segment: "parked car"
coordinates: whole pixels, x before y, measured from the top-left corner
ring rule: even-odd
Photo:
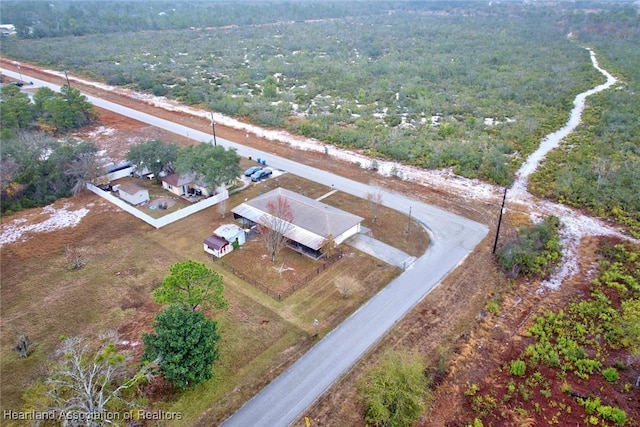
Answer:
[[[255,172],[255,173],[251,175],[251,181],[256,182],[268,177],[272,174],[272,170],[268,168],[266,168]]]
[[[262,169],[262,167],[260,166],[252,166],[244,172],[244,176],[248,176],[247,177],[251,176],[256,172]]]

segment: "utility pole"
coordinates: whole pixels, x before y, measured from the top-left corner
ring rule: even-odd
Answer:
[[[67,83],[67,85],[70,89],[71,88],[69,79],[67,70],[65,69],[64,71]]]
[[[215,123],[213,113],[212,111],[211,114],[212,126],[214,142],[214,146],[217,146],[217,143],[215,129]]]
[[[505,212],[505,205],[507,190],[507,188],[505,188],[499,219],[498,225],[497,227],[495,239],[492,253],[495,254],[497,246],[499,235],[502,219]]]
[[[406,240],[408,241],[410,233],[411,223],[412,213],[411,209],[412,209],[410,205],[409,210],[408,221],[407,225],[406,234]]]
[[[17,66],[16,64],[20,78],[20,81],[23,82],[23,78],[21,72],[21,64],[17,64]]]

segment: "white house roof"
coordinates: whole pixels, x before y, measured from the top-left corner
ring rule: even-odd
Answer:
[[[287,238],[316,250],[325,245],[328,236],[337,237],[361,222],[363,218],[323,203],[282,188],[277,188],[271,191],[239,205],[232,209],[233,213],[259,224],[267,226],[273,223],[272,216],[269,212],[268,204],[277,200],[278,197],[283,197],[288,201],[293,218],[290,229],[284,233]]]
[[[226,239],[227,241],[231,241],[235,240],[238,235],[239,234],[244,232],[244,230],[238,226],[234,224],[224,224],[214,230],[213,234],[222,238]]]
[[[122,191],[130,195],[134,195],[142,191],[147,191],[146,189],[134,183],[128,182],[124,182],[120,184],[119,183],[118,191]]]

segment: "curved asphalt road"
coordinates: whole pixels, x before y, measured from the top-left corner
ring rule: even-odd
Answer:
[[[407,213],[411,207],[413,217],[421,222],[430,232],[432,241],[429,250],[408,269],[319,342],[301,358],[248,402],[236,413],[224,422],[223,426],[287,426],[297,418],[399,320],[453,270],[484,237],[489,232],[485,226],[432,206],[408,198],[400,194],[380,190],[385,206]],[[241,156],[266,159],[269,165],[317,182],[332,185],[341,191],[363,198],[371,188],[367,185],[238,144],[221,138],[216,138],[220,145],[235,148]],[[203,141],[211,141],[211,135],[88,95],[87,99],[95,105],[181,135]],[[46,86],[59,91],[59,86],[33,79],[35,87]],[[6,75],[18,77],[17,73],[1,70]]]

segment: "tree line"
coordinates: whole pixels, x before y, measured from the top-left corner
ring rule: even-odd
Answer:
[[[640,120],[640,104],[637,99],[640,88],[640,52],[637,48],[640,35],[635,41],[628,38],[634,31],[624,31],[625,26],[620,26],[615,34],[602,33],[602,28],[613,29],[612,21],[601,16],[597,19],[598,25],[593,24],[594,18],[582,17],[586,22],[580,37],[598,49],[600,63],[618,78],[619,83],[613,88],[589,97],[582,118],[583,124],[564,140],[560,147],[549,154],[540,169],[531,176],[530,189],[534,194],[587,210],[592,214],[612,219],[627,226],[632,235],[640,237]],[[631,20],[640,28],[640,18],[634,16]]]
[[[265,2],[248,0],[236,3],[223,1],[153,1],[145,0],[123,1],[110,1],[109,6],[93,1],[53,1],[45,2],[3,1],[0,5],[1,22],[15,25],[19,38],[42,38],[85,35],[89,34],[153,30],[186,29],[193,27],[209,27],[235,25],[247,26],[252,25],[274,24],[280,22],[329,19],[352,15],[374,15],[385,14],[392,10],[415,9],[439,11],[453,7],[468,8],[468,2],[437,1],[408,3],[396,1],[378,1],[374,4],[358,1],[330,2],[289,2],[279,1]]]
[[[39,88],[33,96],[33,100],[16,85],[12,84],[5,84],[0,89],[0,100],[2,107],[0,118],[2,127],[0,132],[3,138],[11,137],[18,130],[38,130],[54,134],[61,134],[71,130],[80,128],[96,121],[97,117],[92,105],[80,91],[67,85],[62,86],[60,93],[46,87]]]
[[[564,154],[552,154],[538,178],[532,177],[532,191],[632,225],[638,223],[637,154],[634,148],[638,109],[633,100],[638,87],[640,18],[630,3],[598,2],[564,3],[562,8],[516,2],[490,6],[473,2],[412,2],[296,3],[276,21],[270,10],[288,9],[282,4],[217,4],[184,3],[175,7],[153,2],[144,13],[141,1],[131,4],[131,17],[139,13],[171,20],[174,31],[137,32],[134,38],[122,32],[41,40],[10,37],[3,39],[3,53],[18,58],[87,74],[113,84],[122,85],[249,120],[262,126],[283,127],[302,135],[425,168],[452,168],[455,173],[508,186],[521,163],[538,145],[541,138],[566,123],[574,95],[602,82],[602,76],[593,69],[582,43],[595,47],[601,64],[621,78],[622,88],[589,98],[589,103],[598,103],[590,125],[579,129]],[[206,26],[199,26],[190,13],[211,14],[210,8],[219,15]],[[27,14],[23,2],[2,2],[1,7]],[[96,7],[82,2],[68,2],[59,11]],[[215,21],[231,25],[217,28]],[[118,16],[119,4],[111,11]]]

